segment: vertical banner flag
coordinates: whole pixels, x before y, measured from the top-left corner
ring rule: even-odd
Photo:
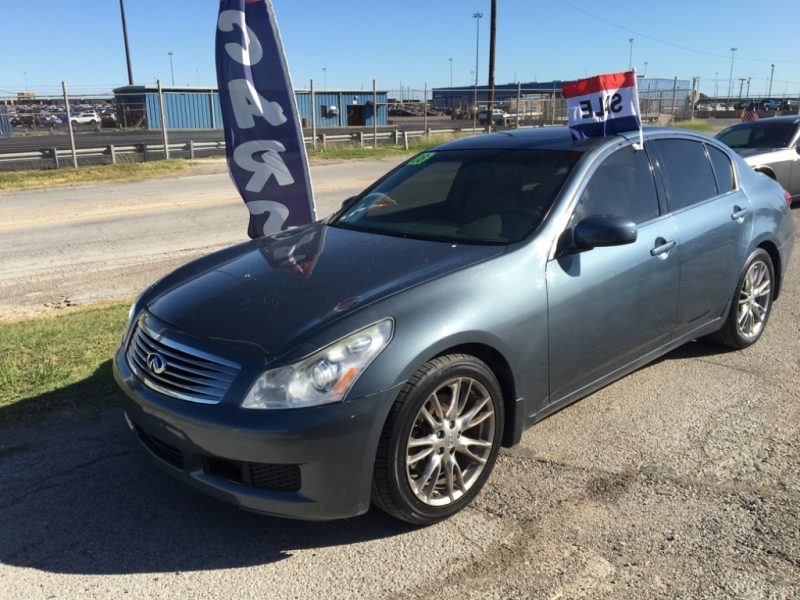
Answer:
[[[569,126],[573,139],[580,139],[605,136],[619,132],[641,130],[641,121],[635,70],[632,71],[601,75],[563,84],[562,89],[567,105]]]
[[[254,238],[315,221],[314,206],[305,148],[293,89],[273,9],[269,0],[221,0],[216,33],[216,56],[218,87],[225,136],[227,160],[231,177],[250,212],[248,235]]]

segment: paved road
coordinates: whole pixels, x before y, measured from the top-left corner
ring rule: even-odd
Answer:
[[[221,247],[246,240],[248,214],[227,173],[224,161],[206,161],[198,175],[125,184],[66,187],[0,194],[0,321],[98,300],[128,297],[180,264]],[[336,210],[344,199],[358,192],[400,162],[401,157],[365,162],[314,163],[311,168],[317,215],[322,217]]]
[[[255,516],[209,498],[167,477],[132,446],[118,410],[93,421],[79,421],[67,414],[46,428],[0,432],[0,599],[236,598],[559,599],[747,598],[792,599],[800,597],[800,310],[800,260],[794,256],[784,291],[760,343],[743,352],[724,352],[700,342],[690,344],[551,417],[527,432],[518,446],[502,452],[491,480],[472,506],[448,521],[422,530],[398,524],[374,510],[359,518],[329,523],[305,523]],[[124,187],[109,203],[127,214],[136,238],[158,228],[158,222],[180,216],[191,227],[214,202],[191,209],[166,180],[150,183],[148,203],[127,211],[132,189]],[[18,226],[33,238],[57,227],[76,226],[63,253],[76,263],[81,245],[68,245],[104,226],[106,216],[73,219],[66,208],[57,223]],[[40,194],[23,196],[38,212],[45,203]],[[192,235],[208,235],[209,222],[202,221]],[[13,228],[0,230],[0,244],[5,244]],[[176,208],[154,209],[159,197]],[[201,176],[199,188],[209,188],[213,177]],[[180,180],[179,190],[199,182]],[[800,209],[793,214],[800,231]]]

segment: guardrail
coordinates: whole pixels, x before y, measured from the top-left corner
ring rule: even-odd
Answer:
[[[93,147],[77,148],[74,155],[70,148],[44,148],[34,151],[25,151],[0,153],[0,171],[31,169],[52,169],[132,162],[142,162],[165,159],[167,155],[164,144],[145,143],[129,145],[109,145]],[[370,147],[382,144],[401,145],[408,150],[410,141],[418,138],[448,135],[461,136],[470,136],[485,133],[485,128],[469,128],[429,129],[418,131],[404,131],[396,130],[376,132],[361,131],[332,135],[321,133],[316,140],[311,137],[304,137],[306,148],[325,148],[329,145],[352,144],[362,147]],[[169,157],[189,159],[225,155],[225,140],[209,142],[200,142],[192,141],[172,144],[168,144]]]

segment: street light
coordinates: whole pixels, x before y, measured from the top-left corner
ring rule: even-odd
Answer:
[[[323,89],[327,89],[327,86],[326,73],[327,70],[324,66],[323,69]]]
[[[715,77],[714,94],[714,98],[715,102],[717,100],[718,90],[718,77],[719,73],[715,71]]]
[[[480,19],[484,16],[482,12],[477,12],[472,15],[476,20],[477,29],[476,30],[476,57],[475,80],[475,86],[477,86],[479,77],[478,71],[479,61],[479,29]]]
[[[173,58],[173,52],[169,51],[168,54],[170,62],[171,78],[172,85],[174,88],[175,83],[174,82],[174,78],[173,61],[172,56]]]
[[[771,72],[769,82],[769,86],[768,95],[767,93],[768,98],[771,98],[772,94],[771,95],[772,86],[774,71],[774,64],[771,64]]]
[[[648,63],[646,60],[644,63],[645,70],[644,68],[644,78],[648,77],[647,76],[647,69]]]
[[[732,78],[734,63],[734,59],[735,53],[738,49],[736,47],[732,47],[731,50],[732,54],[731,61],[731,66],[729,80],[728,99],[730,100],[732,96],[732,92],[733,88],[732,85],[733,78]]]
[[[450,86],[452,89],[453,85],[453,59],[451,58],[449,58],[450,66]]]
[[[630,47],[629,60],[629,67],[628,71],[632,70],[632,50],[633,46],[634,38],[629,38]]]

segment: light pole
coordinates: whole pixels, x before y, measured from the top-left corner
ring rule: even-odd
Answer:
[[[644,68],[644,77],[646,80],[647,74],[647,69],[648,63],[646,60],[644,63],[645,70]]]
[[[478,84],[479,74],[478,68],[479,64],[479,31],[480,19],[484,16],[482,12],[477,12],[472,15],[476,20],[477,29],[476,30],[476,57],[475,80],[475,86],[479,85]]]
[[[629,67],[628,71],[632,70],[632,53],[634,38],[629,38],[630,47],[629,60]]]
[[[174,82],[174,78],[173,61],[172,56],[173,58],[173,52],[169,51],[168,54],[170,62],[171,76],[171,80],[173,88],[175,84]]]
[[[453,85],[453,59],[451,58],[449,58],[450,66],[450,86],[452,89]]]
[[[327,70],[324,66],[323,69],[323,89],[327,89],[327,86],[326,73]]]
[[[718,90],[718,77],[719,73],[715,71],[715,78],[714,83],[715,81],[714,90],[714,98],[715,102],[717,100]]]
[[[737,48],[732,46],[731,51],[732,55],[731,60],[731,66],[729,80],[728,99],[730,100],[732,96],[733,85],[732,80],[733,82],[732,74],[733,76],[734,58]]]

